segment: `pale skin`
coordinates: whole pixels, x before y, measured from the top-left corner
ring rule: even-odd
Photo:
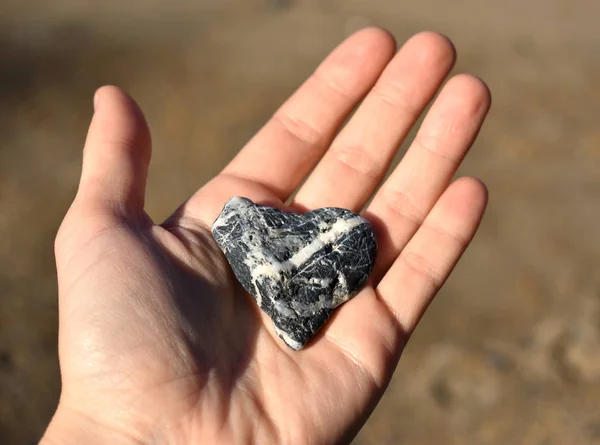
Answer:
[[[465,73],[446,79],[454,63],[455,51],[446,37],[433,33],[418,33],[397,52],[393,38],[383,30],[372,28],[357,32],[336,48],[222,172],[185,201],[166,222],[156,225],[144,211],[145,185],[150,157],[150,135],[142,114],[133,100],[116,87],[102,87],[95,95],[95,111],[84,150],[82,174],[78,192],[55,240],[59,288],[59,352],[62,380],[60,404],[41,442],[45,445],[90,444],[317,444],[348,443],[365,422],[388,385],[409,336],[474,235],[487,204],[487,192],[481,181],[468,177],[452,179],[478,132],[490,105],[490,93],[482,81]],[[298,211],[333,205],[359,211],[371,200],[363,214],[373,222],[378,237],[379,255],[371,280],[356,297],[342,306],[305,350],[292,351],[276,336],[272,324],[236,282],[226,261],[211,237],[210,226],[228,198],[243,195],[252,201]],[[438,96],[404,157],[382,185],[383,178],[398,147],[423,110],[438,91]],[[358,102],[362,101],[351,120],[340,128]]]

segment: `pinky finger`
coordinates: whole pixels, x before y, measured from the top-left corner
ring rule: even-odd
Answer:
[[[483,183],[473,178],[461,178],[453,183],[440,198],[419,229],[400,254],[379,284],[377,290],[379,296],[394,315],[402,331],[410,335],[433,298],[448,277],[475,234],[483,215],[487,202],[487,191]]]

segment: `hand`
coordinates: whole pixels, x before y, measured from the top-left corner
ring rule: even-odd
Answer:
[[[469,75],[456,75],[443,87],[404,158],[377,192],[397,148],[453,67],[455,52],[446,37],[426,32],[411,38],[396,55],[392,37],[380,29],[365,29],[342,43],[219,175],[197,191],[164,223],[156,226],[144,211],[145,184],[150,156],[150,136],[142,114],[132,99],[115,87],[102,87],[95,96],[95,112],[84,151],[82,174],[78,192],[56,238],[60,317],[59,352],[63,387],[57,411],[42,441],[49,444],[93,443],[130,444],[336,443],[350,440],[366,420],[386,388],[406,342],[430,302],[473,237],[486,205],[486,190],[480,181],[465,177],[449,183],[480,128],[491,101],[484,83]],[[352,300],[341,306],[314,341],[301,351],[293,352],[275,335],[271,322],[240,288],[211,236],[210,226],[228,198],[238,195],[281,208],[308,174],[290,206],[300,211],[331,205],[359,211],[374,194],[364,214],[375,224],[380,254],[370,283]],[[360,100],[364,100],[352,118],[338,134],[339,127]]]

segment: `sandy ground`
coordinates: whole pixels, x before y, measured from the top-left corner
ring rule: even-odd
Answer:
[[[174,206],[220,169],[337,42],[361,26],[380,25],[392,31],[400,42],[422,29],[443,31],[455,41],[460,56],[456,71],[469,71],[487,80],[495,97],[492,113],[461,173],[482,177],[490,187],[491,204],[478,237],[412,338],[386,396],[354,443],[359,444],[587,444],[600,443],[600,276],[600,237],[597,232],[600,209],[600,40],[597,27],[600,5],[596,0],[479,0],[402,2],[391,0],[288,0],[136,1],[25,0],[18,2],[7,1],[0,8],[0,272],[0,444],[35,444],[53,411],[59,391],[56,351],[56,289],[52,247],[54,234],[73,196],[78,179],[81,147],[91,110],[91,95],[98,85],[115,82],[129,90],[142,104],[153,130],[155,146],[148,192],[148,210],[157,220],[167,215]]]

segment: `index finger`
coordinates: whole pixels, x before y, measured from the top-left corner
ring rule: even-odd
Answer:
[[[335,49],[316,70],[232,161],[222,173],[241,177],[263,185],[281,199],[286,200],[325,152],[339,128],[352,110],[374,84],[395,52],[395,43],[390,34],[378,28],[367,28],[351,36]]]

